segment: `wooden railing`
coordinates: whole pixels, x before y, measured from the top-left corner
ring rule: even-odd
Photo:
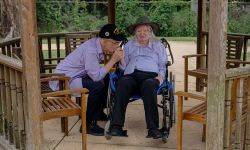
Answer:
[[[25,145],[27,137],[26,136],[27,131],[25,128],[25,117],[27,104],[25,99],[23,95],[22,70],[22,62],[20,59],[16,59],[16,49],[21,50],[21,45],[20,38],[16,38],[6,41],[0,43],[0,145],[4,146],[7,149],[26,149]],[[40,63],[41,73],[48,72],[52,72],[58,62],[65,57],[65,45],[64,47],[65,37],[64,39],[66,33],[60,33],[56,34],[39,34],[39,47]],[[44,69],[44,65],[48,64],[55,64],[54,68]],[[56,62],[51,61],[45,61],[50,59],[40,60],[44,58],[55,58]],[[96,36],[97,32],[86,32],[91,34],[92,36]],[[45,62],[44,64],[41,64],[41,61]]]
[[[39,47],[40,65],[40,72],[44,73],[47,72],[52,73],[56,66],[61,60],[65,58],[66,53],[65,46],[65,35],[68,34],[73,34],[73,32],[69,33],[47,33],[39,34],[38,39],[39,43]],[[78,34],[90,34],[91,37],[96,37],[98,34],[99,33],[95,31],[91,32],[85,31],[87,32],[78,32]]]
[[[51,73],[58,63],[63,59],[64,59],[66,53],[65,50],[65,35],[67,34],[76,33],[74,32],[70,32],[66,33],[43,33],[38,35],[38,40],[39,48],[38,46],[40,61],[40,72],[43,73],[47,72]],[[1,53],[10,57],[14,57],[14,54],[18,53],[17,49],[21,47],[21,45],[20,38],[16,38],[6,41],[0,42],[0,53]],[[92,36],[90,37],[95,37],[99,34],[98,33],[97,31],[87,31],[83,32],[76,32],[78,33],[89,34]]]
[[[0,54],[0,137],[1,145],[2,143],[6,149],[7,146],[9,150],[11,146],[20,149],[25,149],[26,138],[25,121],[24,117],[25,111],[25,104],[23,99],[22,72],[22,63],[21,61],[2,54]]]
[[[237,149],[242,149],[249,150],[250,148],[250,67],[241,67],[243,68],[230,69],[226,71],[226,84],[225,107],[225,115],[224,138],[224,149],[227,150],[232,149],[236,150]]]
[[[0,42],[0,53],[1,53],[10,57],[12,57],[14,52],[14,48],[19,47],[20,47],[20,38],[13,38],[13,39],[6,41]]]

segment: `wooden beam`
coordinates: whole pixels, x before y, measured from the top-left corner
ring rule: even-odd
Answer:
[[[205,40],[205,36],[201,33],[206,30],[206,0],[198,0],[198,8],[197,25],[197,54],[204,54],[206,53],[205,49],[205,45],[206,41]],[[198,57],[196,61],[196,68],[206,67],[206,57]],[[202,82],[200,78],[196,78],[196,91],[201,91],[200,83]]]
[[[206,150],[214,150],[223,149],[224,120],[225,90],[225,74],[226,52],[225,54],[226,46],[227,20],[227,16],[228,2],[225,0],[210,0],[209,23],[209,37],[208,70],[208,74],[207,107],[207,119],[206,142]]]
[[[23,81],[24,99],[25,117],[26,139],[26,150],[41,150],[42,136],[42,132],[40,116],[41,112],[41,103],[39,70],[38,44],[36,14],[36,5],[35,0],[20,0],[20,14],[22,14],[21,21],[21,40],[23,60]]]
[[[115,8],[116,0],[108,0],[108,23],[115,24]]]

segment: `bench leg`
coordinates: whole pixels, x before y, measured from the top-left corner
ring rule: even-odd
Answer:
[[[202,138],[202,142],[205,142],[206,138],[206,125],[204,123],[203,125]]]
[[[183,120],[183,98],[182,96],[178,96],[178,112],[177,116],[178,115],[177,130],[177,150],[182,150],[182,136]]]
[[[187,72],[188,68],[187,64],[188,66],[188,62],[186,62],[188,60],[185,59],[185,63],[184,74],[184,91],[187,92],[188,92],[188,73]],[[186,96],[185,99],[186,100],[187,100]]]
[[[76,97],[76,102],[80,107],[81,105],[81,97]],[[81,115],[79,115],[79,119],[81,119]]]
[[[62,132],[64,132],[67,137],[68,135],[68,117],[62,117],[61,120],[61,128]]]
[[[82,94],[81,97],[81,117],[82,123],[81,121],[82,125],[82,150],[87,150],[87,139],[86,132],[87,134],[86,129],[86,101],[85,94]]]

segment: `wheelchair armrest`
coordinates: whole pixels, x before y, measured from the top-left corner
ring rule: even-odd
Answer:
[[[122,74],[123,76],[124,71],[121,67],[117,66],[115,72],[114,72],[119,78]]]
[[[43,98],[52,97],[56,97],[61,96],[68,95],[72,94],[77,93],[87,94],[88,92],[89,91],[85,88],[81,88],[77,89],[65,90],[52,92],[41,94],[42,99]]]
[[[168,88],[166,89],[171,90],[172,89],[172,85],[166,80],[164,80],[162,84],[161,84],[157,90],[157,94],[160,94],[162,89],[164,88]]]

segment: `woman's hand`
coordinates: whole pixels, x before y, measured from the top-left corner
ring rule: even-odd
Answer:
[[[162,75],[158,74],[158,76],[154,78],[157,79],[159,81],[159,85],[161,85],[163,83],[163,79]]]

